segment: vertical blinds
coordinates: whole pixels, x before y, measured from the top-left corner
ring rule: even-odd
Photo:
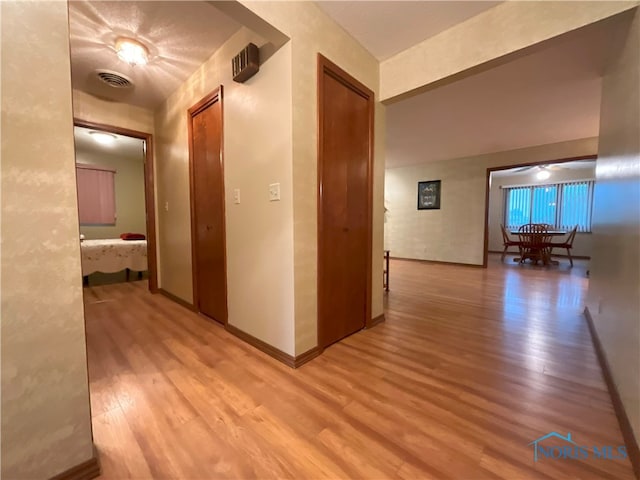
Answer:
[[[543,223],[562,230],[568,230],[577,225],[579,232],[590,232],[594,181],[578,181],[559,184],[538,185],[510,187],[504,189],[505,200],[504,223],[507,228],[517,228],[524,224],[531,223]]]

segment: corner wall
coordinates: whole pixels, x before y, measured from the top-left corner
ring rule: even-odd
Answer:
[[[263,41],[245,27],[235,34],[180,87],[156,112],[156,162],[158,205],[158,237],[162,247],[160,261],[162,288],[188,302],[193,302],[192,275],[187,110],[210,92],[223,84],[223,146],[225,193],[228,307],[228,323],[290,355],[294,355],[292,142],[291,65],[291,44],[286,44],[264,63],[256,75],[243,84],[233,82],[231,75],[231,58],[250,42],[260,46]],[[281,201],[269,202],[268,189],[270,183],[280,183]],[[233,191],[240,188],[240,204],[234,204]]]
[[[317,345],[317,203],[318,180],[317,159],[317,52],[323,55],[374,91],[376,99],[375,109],[374,182],[373,202],[372,297],[371,313],[374,318],[383,314],[383,290],[382,286],[383,256],[383,215],[385,108],[379,101],[379,64],[376,59],[312,2],[278,2],[240,1],[243,5],[290,37],[292,53],[293,139],[293,189],[294,245],[295,323],[295,354],[300,355]]]
[[[486,180],[486,168],[537,162],[591,155],[597,153],[597,138],[590,138],[459,159],[448,160],[412,166],[387,169],[385,183],[385,205],[387,209],[385,216],[385,248],[390,250],[390,256],[395,257],[479,265],[483,264],[484,246]],[[417,183],[425,180],[441,180],[441,210],[417,210]]]
[[[640,361],[640,129],[640,12],[636,9],[629,31],[621,31],[622,39],[619,54],[604,77],[601,110],[599,156],[596,169],[596,184],[593,222],[594,250],[592,257],[589,293],[589,308],[595,328],[610,366],[612,375],[638,442],[640,438],[640,376],[637,369]]]
[[[1,377],[2,479],[49,478],[91,459],[93,452],[87,371],[75,177],[67,2],[6,2],[0,2],[2,47],[1,70],[2,97],[1,208]]]

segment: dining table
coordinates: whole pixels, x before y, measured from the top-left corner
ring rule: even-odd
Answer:
[[[550,236],[552,237],[565,235],[569,232],[562,230],[548,230],[543,233],[527,233],[527,235],[531,235]],[[551,259],[551,247],[549,249],[543,260],[543,265],[559,265],[559,262]],[[520,234],[519,230],[510,230],[511,235],[518,235]],[[515,262],[520,262],[521,258],[517,257],[512,260]]]
[[[543,235],[552,236],[558,236],[565,235],[569,232],[561,230],[549,230]],[[516,230],[510,230],[510,233],[514,235],[518,235],[520,231]]]

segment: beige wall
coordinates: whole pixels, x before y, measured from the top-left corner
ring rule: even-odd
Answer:
[[[76,150],[76,162],[95,165],[110,168],[116,171],[115,180],[116,224],[108,226],[80,226],[80,232],[88,239],[119,238],[120,234],[125,232],[146,233],[146,218],[144,180],[144,158],[142,148],[142,141],[140,141],[140,155],[136,157],[121,157],[116,152],[110,153],[81,150]]]
[[[522,54],[524,49],[554,37],[611,16],[631,8],[639,2],[633,1],[507,1],[436,35],[382,62],[380,68],[380,87],[382,100],[388,100],[513,53]]]
[[[288,43],[262,65],[259,73],[244,84],[232,82],[230,60],[251,40],[259,46],[263,41],[244,27],[230,39],[177,90],[156,113],[156,142],[159,213],[159,239],[162,246],[160,264],[163,280],[160,287],[192,303],[189,173],[189,160],[186,110],[220,85],[224,85],[223,103],[224,121],[224,153],[229,323],[289,354],[294,355],[292,147],[291,140],[291,47]],[[280,183],[281,198],[280,202],[269,202],[268,189],[270,183]],[[240,188],[241,204],[234,204],[232,191]]]
[[[481,265],[483,261],[485,217],[486,168],[591,155],[597,152],[597,139],[591,138],[510,151],[399,168],[387,169],[385,183],[385,204],[388,210],[385,216],[385,247],[391,251],[391,256],[397,257]],[[417,210],[417,182],[427,180],[441,180],[441,210]]]
[[[617,59],[604,78],[601,111],[599,156],[596,171],[597,179],[593,228],[594,248],[592,257],[589,296],[589,307],[596,329],[612,371],[613,379],[617,386],[637,439],[640,439],[640,376],[637,369],[640,361],[640,146],[640,12],[636,11],[631,30],[620,32],[625,38]]]
[[[73,90],[73,112],[75,118],[90,122],[120,127],[147,133],[153,133],[154,123],[153,111],[147,109],[131,105],[115,102],[103,100],[81,91],[77,90]]]
[[[46,479],[88,460],[93,456],[88,392],[75,177],[67,5],[62,2],[1,2],[2,142],[1,296],[2,470],[2,478]]]
[[[374,91],[379,101],[379,65],[377,60],[312,2],[260,2],[242,1],[244,5],[287,35],[291,38],[292,59],[293,119],[293,190],[294,236],[295,326],[295,353],[300,354],[317,345],[317,68],[317,52],[321,53]],[[382,296],[383,203],[384,153],[384,106],[376,102],[374,178],[373,264],[372,279],[372,316],[382,315],[383,311]]]
[[[504,188],[516,185],[534,185],[542,183],[536,177],[535,169],[526,173],[505,177],[493,175],[491,184],[489,204],[489,251],[502,251],[504,247],[500,226],[504,221]],[[595,179],[595,166],[583,168],[575,168],[560,170],[553,170],[549,179],[543,182],[548,183]],[[577,233],[571,252],[573,256],[590,256],[592,249],[592,233]],[[566,255],[566,250],[557,249],[554,253]],[[557,237],[554,241],[559,243],[563,237]],[[511,247],[509,251],[516,252],[516,247]]]

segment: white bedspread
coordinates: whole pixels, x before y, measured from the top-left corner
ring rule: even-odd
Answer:
[[[127,241],[119,239],[102,239],[100,240],[85,240],[81,242],[82,262],[82,272],[83,276],[89,275],[95,272],[112,273],[118,272],[128,268],[134,271],[146,271],[148,267],[147,260],[147,240],[139,240]]]

